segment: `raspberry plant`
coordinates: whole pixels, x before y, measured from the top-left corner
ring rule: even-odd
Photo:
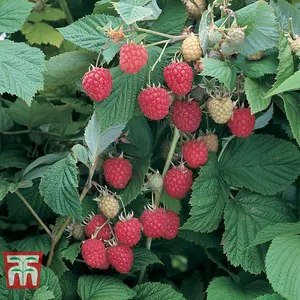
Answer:
[[[55,300],[97,299],[226,300],[296,300],[300,299],[300,151],[300,78],[299,61],[300,11],[295,0],[260,1],[238,0],[121,0],[117,1],[41,0],[0,0],[0,251],[40,251],[44,253],[40,287],[35,290],[10,290],[6,287],[3,259],[0,253],[0,299]]]

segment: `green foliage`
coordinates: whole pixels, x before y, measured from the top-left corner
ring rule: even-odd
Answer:
[[[134,248],[134,263],[132,267],[131,272],[135,272],[139,271],[148,266],[154,264],[162,264],[161,260],[152,252],[149,250],[143,247],[136,247],[138,248]]]
[[[43,286],[39,288],[35,291],[35,292],[32,298],[32,300],[49,300],[54,299],[54,295],[52,291],[47,289],[49,288],[47,286]]]
[[[10,245],[13,250],[19,251],[23,251],[27,252],[30,251],[36,251],[36,252],[40,251],[44,253],[44,255],[47,255],[50,249],[50,243],[49,236],[45,234],[44,235],[27,237],[21,240],[13,241],[15,242],[10,243]]]
[[[73,264],[74,262],[81,250],[81,243],[79,242],[77,242],[70,245],[61,252],[61,256],[67,260],[68,260]]]
[[[53,294],[55,299],[61,299],[62,295],[62,292],[60,287],[58,278],[52,270],[46,267],[42,267],[40,278],[40,288],[45,287],[47,287],[49,292],[50,290]]]

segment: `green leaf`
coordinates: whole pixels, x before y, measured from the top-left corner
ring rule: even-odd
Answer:
[[[167,2],[162,12],[158,18],[153,24],[150,28],[151,30],[172,35],[180,35],[183,28],[184,28],[187,17],[186,10],[184,4],[179,0],[173,0]],[[150,34],[148,34],[146,39],[148,43],[153,43],[165,39],[165,38]]]
[[[181,200],[173,198],[167,194],[165,190],[163,190],[160,200],[164,207],[177,213],[178,214],[180,213],[182,206]]]
[[[174,290],[171,285],[159,283],[160,282],[149,282],[142,284],[138,285],[133,289],[136,293],[137,294],[134,298],[134,300],[152,300],[156,299],[165,300],[183,300],[185,299],[182,294]]]
[[[94,112],[87,126],[85,131],[84,138],[89,150],[89,159],[92,164],[96,161],[97,157],[113,142],[121,135],[122,131],[125,127],[125,125],[119,125],[110,127],[103,131],[102,130],[101,122],[95,112]]]
[[[280,96],[283,100],[285,110],[286,114],[288,120],[294,137],[299,145],[300,145],[300,105],[299,98],[297,99],[291,95],[286,93]]]
[[[45,286],[41,286],[43,287],[38,288],[35,292],[32,298],[32,300],[49,300],[54,299],[54,295],[52,291],[47,289],[49,289],[49,287]]]
[[[261,244],[269,241],[277,237],[292,235],[300,233],[300,223],[277,223],[279,224],[275,224],[269,225],[260,230],[255,237],[250,246],[253,246]]]
[[[7,108],[5,108],[0,105],[0,131],[6,131],[12,128],[14,124],[14,123],[9,113]]]
[[[15,241],[10,243],[11,247],[13,250],[29,252],[30,251],[40,251],[47,255],[50,249],[50,242],[51,244],[50,237],[46,234],[42,235],[37,235],[24,238],[25,239]]]
[[[4,151],[0,152],[0,169],[8,168],[12,167],[13,168],[19,168],[21,169],[27,166],[28,162],[28,161],[27,157],[24,157],[25,155],[24,151],[20,150],[2,150]]]
[[[257,298],[254,299],[256,300],[284,300],[286,299],[281,296],[277,294],[266,294],[268,295],[264,295]]]
[[[43,78],[42,73],[45,67],[44,60],[44,55],[42,51],[36,48],[32,48],[24,43],[16,43],[9,40],[5,40],[0,42],[0,94],[5,92],[22,98],[30,105],[32,99],[37,91],[43,89]]]
[[[154,264],[163,264],[161,261],[154,253],[147,249],[143,247],[137,247],[133,249],[134,251],[134,260],[131,271],[132,273],[135,272],[139,271],[148,266]]]
[[[103,56],[104,61],[108,64],[112,61],[116,54],[120,51],[121,45],[122,44],[118,44],[113,41],[110,40],[107,45],[102,54]]]
[[[25,289],[8,289],[6,285],[6,281],[5,277],[2,277],[0,280],[0,300],[24,300],[25,298]]]
[[[84,73],[88,71],[88,66],[94,62],[93,58],[85,52],[77,51],[73,51],[71,52],[67,52],[50,58],[50,60],[46,62],[46,71],[44,72],[45,80],[45,85],[53,85],[51,86],[60,85],[66,85],[71,84],[83,77]]]
[[[261,280],[257,280],[250,283],[245,286],[244,287],[233,282],[230,278],[226,277],[219,277],[210,282],[207,291],[207,300],[218,300],[222,299],[231,300],[247,300],[254,299],[258,296],[271,292],[271,289],[267,282]]]
[[[300,238],[299,234],[294,236],[278,237],[273,240],[267,254],[266,259],[266,271],[268,279],[272,286],[275,291],[279,293],[283,296],[288,299],[299,299],[300,295],[300,285],[299,287],[300,275],[299,271],[300,265]]]
[[[142,20],[152,15],[153,11],[149,8],[143,6],[149,2],[151,1],[149,0],[123,0],[125,1],[118,2],[114,2],[112,3],[114,7],[124,21],[125,23],[129,25]]]
[[[27,21],[35,22],[39,22],[44,20],[47,21],[59,21],[57,20],[65,19],[65,15],[64,13],[61,9],[50,7],[46,7],[43,11],[39,11],[33,10],[27,19]]]
[[[273,116],[274,111],[273,104],[272,104],[267,111],[262,114],[262,115],[257,118],[256,118],[254,130],[260,129],[263,128],[269,123]]]
[[[40,278],[40,287],[46,286],[49,290],[53,292],[55,300],[56,299],[61,299],[62,295],[61,287],[60,287],[58,278],[53,271],[49,268],[42,266],[42,268]]]
[[[63,295],[62,300],[77,300],[78,298],[77,289],[78,277],[71,272],[67,272],[62,275],[60,282]]]
[[[201,273],[196,271],[192,276],[190,276],[183,280],[182,285],[181,283],[180,289],[187,300],[204,300],[205,298],[204,288],[204,284],[201,280]]]
[[[267,195],[272,195],[287,188],[296,179],[300,172],[300,153],[296,146],[289,142],[266,135],[252,135],[246,139],[237,138],[230,142],[225,151],[220,161],[220,166],[222,177],[228,184],[238,187],[245,187],[251,190]]]
[[[69,270],[63,261],[62,256],[62,251],[66,249],[68,245],[69,241],[68,240],[65,236],[63,236],[60,241],[58,245],[54,254],[53,261],[52,260],[51,268],[59,278],[66,272],[69,271]]]
[[[199,23],[199,36],[201,48],[204,55],[206,54],[208,45],[209,44],[209,40],[208,36],[209,32],[209,27],[211,23],[211,11],[209,10],[205,10],[207,11],[204,11],[201,17],[201,19]]]
[[[76,159],[74,154],[69,154],[66,158],[59,161],[54,164],[47,170],[42,178],[39,189],[45,201],[53,211],[63,216],[71,216],[75,218],[80,220],[82,215],[82,210],[77,189],[78,185],[78,180],[77,176],[78,172],[76,166]]]
[[[26,0],[0,0],[0,32],[12,33],[20,29],[20,28],[29,14],[34,5],[34,4],[29,2]]]
[[[135,296],[135,292],[126,285],[122,283],[119,279],[107,276],[80,276],[78,284],[78,293],[82,300],[96,300],[100,299],[107,300],[124,300],[131,299]]]
[[[245,90],[247,97],[247,99],[250,105],[252,114],[265,110],[270,104],[271,102],[271,97],[266,97],[266,94],[268,90],[268,86],[263,82],[262,81],[248,78],[246,78],[245,83]]]
[[[84,164],[88,167],[89,167],[89,155],[88,151],[85,147],[80,144],[77,144],[73,146],[71,150],[72,150],[76,157],[78,161],[82,162]]]
[[[262,245],[253,247],[249,247],[259,230],[271,224],[275,224],[281,222],[294,221],[295,218],[288,204],[281,199],[275,196],[265,196],[245,190],[239,192],[235,199],[228,202],[225,208],[224,216],[225,222],[225,231],[222,240],[223,250],[229,260],[233,266],[241,266],[244,270],[254,274],[260,274],[264,269],[264,260],[267,248],[267,245]]]
[[[12,183],[5,180],[0,177],[0,201],[4,199],[5,196],[9,193],[13,193],[19,188],[19,184],[17,183]]]
[[[11,249],[6,241],[1,237],[0,238],[0,248],[2,252],[7,251],[11,251]],[[3,255],[0,255],[0,276],[3,276],[4,272],[4,260]],[[1,296],[1,289],[0,291],[0,298]]]
[[[122,18],[116,17],[97,14],[88,16],[84,17],[66,27],[58,29],[65,39],[72,42],[79,47],[87,49],[93,51],[100,52],[103,47],[108,39],[108,37],[106,36],[103,28],[109,29],[110,24],[113,29],[123,24]]]
[[[229,62],[221,61],[216,59],[208,58],[204,58],[200,61],[204,63],[204,71],[200,75],[214,77],[218,79],[221,83],[224,83],[225,87],[229,90],[233,90],[236,80],[236,68],[231,66]]]
[[[64,103],[69,105],[70,106],[77,112],[91,116],[93,112],[93,106],[90,104],[86,102],[83,102],[82,99],[74,98],[63,98],[60,100]]]
[[[190,203],[192,207],[190,213],[191,216],[188,220],[181,228],[202,232],[211,232],[217,229],[222,218],[223,210],[226,202],[229,196],[229,188],[220,176],[218,163],[216,155],[210,154],[208,162],[200,170],[198,178],[194,181],[192,189],[192,196],[190,200]]]
[[[75,260],[80,252],[81,248],[81,243],[79,242],[75,242],[62,251],[61,254],[62,258],[64,258],[68,260],[73,264]]]

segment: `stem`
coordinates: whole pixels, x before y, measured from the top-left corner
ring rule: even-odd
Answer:
[[[292,18],[289,18],[288,22],[289,26],[290,34],[292,38],[293,39],[297,38],[296,37],[293,27],[293,22]]]
[[[107,46],[109,41],[109,39],[108,39],[102,48],[97,57],[96,64],[95,66],[98,67],[99,60],[102,53],[103,53]]]
[[[46,232],[51,238],[52,240],[52,235],[50,230],[40,218],[36,213],[34,210],[22,195],[19,191],[20,190],[16,190],[15,192],[16,194],[22,201],[28,209],[36,219],[41,226],[43,227]]]
[[[137,284],[141,284],[143,281],[145,274],[147,268],[145,266],[141,271],[139,275],[138,281]],[[147,237],[146,242],[146,247],[149,251],[151,248],[152,238]]]
[[[70,24],[74,22],[72,15],[70,11],[67,3],[66,0],[58,0],[59,3],[62,10],[64,11],[68,24]]]
[[[170,40],[169,39],[167,40],[159,41],[154,43],[145,45],[144,48],[148,48],[154,46],[167,43],[168,42],[169,44]]]
[[[0,131],[1,134],[8,135],[12,135],[23,134],[30,133],[30,130],[21,130],[19,131],[12,131],[14,132],[6,131]]]
[[[227,141],[223,147],[218,157],[218,160],[219,162],[226,148],[231,141],[232,140],[236,137],[233,135],[231,136],[227,139]]]

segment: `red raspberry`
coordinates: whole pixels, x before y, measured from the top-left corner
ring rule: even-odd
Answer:
[[[250,136],[254,128],[255,124],[255,116],[250,114],[252,113],[251,112],[250,108],[240,108],[235,110],[234,109],[232,117],[227,123],[227,124],[230,129],[232,133],[238,137],[240,137],[244,138]]]
[[[94,68],[90,71],[84,74],[82,84],[83,88],[88,96],[94,100],[97,101],[101,101],[105,99],[110,95],[113,84],[113,80],[111,74],[109,70],[104,68],[92,67]]]
[[[122,219],[116,223],[114,228],[116,237],[120,243],[127,245],[131,247],[134,246],[140,241],[141,237],[141,225],[140,221],[136,218],[132,218],[128,220],[124,219]]]
[[[189,167],[193,168],[197,168],[203,165],[207,162],[208,158],[208,151],[207,147],[205,143],[197,140],[191,140],[183,144],[183,157]]]
[[[174,92],[179,95],[185,95],[189,93],[192,87],[193,77],[193,70],[187,63],[183,62],[174,62],[164,68],[164,78],[169,88]]]
[[[102,241],[97,239],[89,239],[83,242],[81,250],[82,256],[85,262],[89,267],[103,269],[108,269],[109,265],[106,254],[106,250],[104,245]]]
[[[110,158],[105,161],[103,166],[105,179],[109,184],[115,188],[120,189],[124,189],[131,178],[132,176],[132,165],[130,161],[121,157],[119,158]]]
[[[147,209],[143,212],[140,218],[141,223],[143,227],[144,234],[148,237],[153,238],[158,238],[162,237],[164,230],[166,218],[166,216],[163,208],[159,208],[154,210]]]
[[[164,232],[162,237],[168,240],[174,239],[177,236],[179,227],[180,227],[180,217],[174,212],[170,210],[166,210],[165,215],[166,213],[166,220]]]
[[[192,175],[193,175],[192,171],[188,169],[182,165],[178,166],[180,167],[175,167],[169,170],[168,171],[164,178],[164,186],[166,193],[170,196],[174,198],[180,199],[184,197],[189,190],[191,189],[192,183]]]
[[[202,112],[200,107],[196,101],[183,101],[177,100],[179,101],[176,101],[173,107],[171,112],[172,116],[172,120],[174,124],[177,128],[183,132],[188,133],[193,132],[197,130],[200,124],[202,115]]]
[[[107,220],[103,215],[95,215],[85,227],[84,229],[85,231],[86,236],[90,238],[97,230],[97,228],[101,227]],[[107,240],[111,238],[111,233],[108,223],[101,228],[96,237],[96,239],[102,239]]]
[[[119,272],[123,274],[128,274],[131,269],[134,258],[134,255],[132,250],[129,246],[121,244],[122,245],[113,246],[107,249],[107,256],[108,260],[113,267]]]
[[[160,120],[167,116],[167,115],[169,111],[169,107],[171,102],[170,99],[168,92],[164,89],[159,87],[147,87],[149,88],[143,90],[140,94],[138,98],[138,100],[141,110],[145,116],[152,120]]]
[[[146,49],[141,45],[137,45],[133,43],[129,43],[131,44],[123,44],[120,50],[120,69],[127,73],[135,74],[141,70],[146,64],[148,59],[148,53]]]

